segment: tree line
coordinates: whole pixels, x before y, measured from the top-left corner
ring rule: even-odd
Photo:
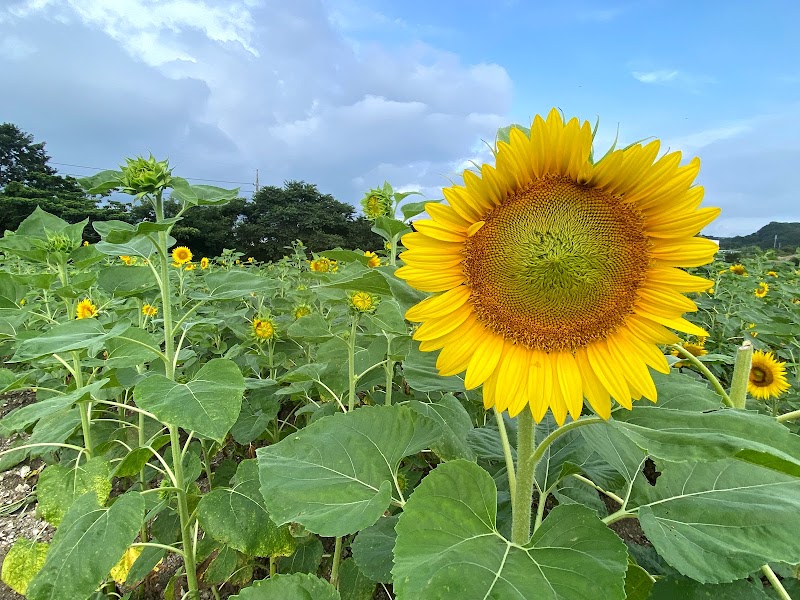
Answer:
[[[224,248],[234,250],[261,261],[277,260],[290,253],[287,249],[296,240],[301,240],[308,250],[315,252],[338,247],[353,249],[374,250],[382,247],[383,240],[371,231],[371,221],[357,215],[354,207],[318,190],[316,185],[301,181],[286,181],[282,187],[264,186],[250,199],[239,198],[222,207],[208,206],[194,208],[174,227],[172,234],[180,244],[189,246],[197,256],[220,256]],[[90,223],[84,231],[85,239],[91,243],[100,240],[91,225],[93,221],[118,220],[134,223],[144,219],[154,220],[147,207],[137,203],[123,202],[111,197],[88,196],[74,177],[62,176],[50,165],[44,142],[35,142],[33,136],[24,132],[12,123],[2,123],[0,127],[0,233],[15,229],[37,206],[72,223],[88,218]],[[168,202],[165,208],[166,216],[172,216],[178,212],[178,202]]]

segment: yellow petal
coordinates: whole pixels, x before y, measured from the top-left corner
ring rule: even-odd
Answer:
[[[449,314],[460,308],[466,303],[470,296],[470,288],[466,286],[460,286],[451,290],[445,292],[439,295],[427,298],[409,309],[405,314],[405,318],[410,321],[423,321],[430,318],[438,318]]]
[[[492,333],[476,348],[467,368],[465,380],[465,388],[469,390],[477,387],[486,381],[496,369],[502,354],[504,345],[504,338],[498,335]]]
[[[560,352],[557,356],[557,368],[560,391],[570,415],[574,419],[579,418],[583,407],[582,380],[580,371],[573,355],[569,352]]]

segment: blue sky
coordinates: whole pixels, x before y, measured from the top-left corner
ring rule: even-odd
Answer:
[[[242,182],[242,192],[251,193],[256,167],[262,184],[280,184],[288,178],[310,181],[344,201],[356,203],[367,189],[388,179],[396,188],[419,190],[432,199],[467,165],[492,158],[480,140],[492,139],[497,126],[524,121],[557,105],[567,115],[601,122],[597,146],[609,146],[618,129],[621,143],[657,136],[668,147],[702,159],[700,181],[706,188],[706,204],[721,206],[724,213],[706,232],[721,235],[747,234],[772,220],[800,221],[800,204],[792,175],[800,158],[800,44],[797,33],[800,2],[682,2],[663,0],[466,1],[302,0],[5,0],[0,3],[0,68],[5,86],[0,98],[0,121],[12,121],[42,141],[63,173],[90,174],[90,167],[113,168],[124,156],[149,152],[170,158],[178,174],[194,178]]]

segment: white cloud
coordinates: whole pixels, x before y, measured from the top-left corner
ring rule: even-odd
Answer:
[[[703,130],[670,140],[665,146],[675,150],[680,150],[692,152],[723,140],[731,139],[753,130],[753,120],[749,119],[734,123],[724,126]]]
[[[634,71],[632,74],[634,78],[643,83],[652,84],[660,84],[676,80],[679,76],[680,72],[676,70],[657,70],[655,71]]]

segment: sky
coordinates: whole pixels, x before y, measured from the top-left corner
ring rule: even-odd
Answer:
[[[705,187],[705,205],[722,207],[722,214],[704,233],[722,236],[749,234],[771,221],[800,221],[800,200],[794,175],[800,162],[800,1],[553,0],[437,0],[0,0],[0,122],[12,122],[44,143],[59,173],[81,176],[117,166],[128,156],[151,153],[169,159],[175,173],[193,182],[240,188],[244,197],[252,195],[257,170],[261,186],[302,179],[355,206],[367,190],[388,181],[398,190],[417,191],[434,200],[472,164],[493,160],[485,141],[493,142],[498,126],[522,123],[557,106],[567,116],[601,123],[595,143],[600,154],[618,137],[620,145],[658,137],[664,149],[702,158],[698,183]]]

